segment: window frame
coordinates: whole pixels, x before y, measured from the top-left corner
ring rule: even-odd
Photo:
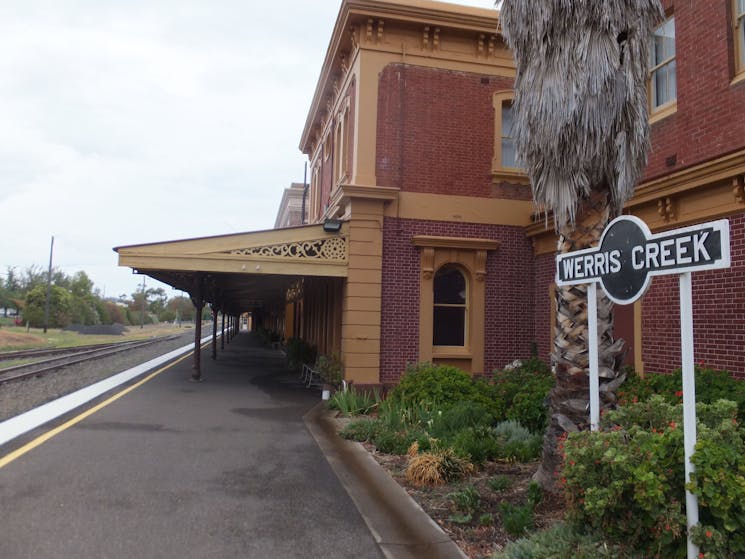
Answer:
[[[420,251],[419,316],[419,349],[418,360],[453,365],[472,373],[484,373],[485,355],[487,254],[498,249],[500,245],[499,241],[488,239],[413,235],[412,242]],[[433,346],[434,272],[445,266],[457,267],[463,274],[467,283],[468,313],[466,317],[466,346]]]
[[[514,99],[514,90],[497,91],[493,95],[492,102],[494,110],[494,142],[492,162],[492,176],[494,182],[507,182],[517,184],[529,185],[529,179],[525,170],[518,167],[508,167],[503,165],[502,158],[502,141],[506,138],[512,138],[512,136],[505,136],[503,129],[503,110],[505,104],[512,104]]]
[[[735,81],[745,80],[745,5],[740,6],[745,3],[740,0],[732,0],[732,7],[733,39],[734,45],[735,67]]]
[[[349,180],[349,129],[350,107],[350,100],[348,95],[343,102],[336,119],[334,150],[333,189],[342,183]]]
[[[460,265],[452,263],[445,263],[434,272],[432,285],[433,289],[432,322],[433,328],[432,345],[435,352],[444,348],[451,349],[460,349],[470,347],[469,337],[470,331],[469,325],[471,301],[471,293],[470,278],[468,272]],[[463,344],[436,344],[434,339],[435,333],[435,308],[454,308],[463,309]],[[437,278],[440,273],[448,270],[454,270],[458,272],[463,279],[465,291],[464,303],[438,303],[435,298]]]
[[[650,56],[647,85],[648,95],[648,109],[650,117],[650,122],[655,122],[677,111],[677,45],[675,41],[675,15],[670,13],[660,25],[655,28],[654,33],[656,33],[665,26],[671,22],[673,27],[673,55],[659,61],[655,60],[654,45],[650,51]],[[675,64],[675,97],[664,102],[658,105],[655,105],[654,93],[656,89],[654,85],[655,73],[665,67],[669,67],[670,64]]]

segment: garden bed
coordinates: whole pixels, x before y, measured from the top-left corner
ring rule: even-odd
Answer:
[[[488,462],[478,471],[468,477],[445,485],[434,487],[414,487],[406,480],[405,473],[408,457],[381,453],[368,443],[362,444],[378,462],[471,559],[485,559],[520,537],[508,533],[501,521],[500,509],[501,503],[506,502],[517,507],[526,502],[530,481],[540,462],[522,463]],[[562,520],[564,513],[564,502],[560,496],[544,493],[535,510],[533,529],[540,530]],[[470,522],[455,522],[452,517],[459,515],[451,496],[471,486],[474,487],[480,496],[480,505]],[[495,479],[509,479],[509,486],[496,492],[488,482]],[[489,515],[488,523],[483,515]]]

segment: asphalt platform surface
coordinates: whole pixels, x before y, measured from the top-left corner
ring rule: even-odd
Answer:
[[[250,335],[238,335],[212,362],[208,348],[202,351],[203,383],[190,383],[191,360],[184,360],[117,400],[0,468],[0,559],[133,558],[382,558],[381,547],[306,426],[303,417],[318,404],[319,392],[305,389],[285,368],[282,354],[259,348]],[[41,429],[27,437],[28,442],[45,431]],[[13,449],[0,448],[0,459]]]

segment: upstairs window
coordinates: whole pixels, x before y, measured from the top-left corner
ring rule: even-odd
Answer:
[[[435,273],[434,279],[433,346],[465,346],[466,338],[467,310],[467,284],[465,276],[457,267],[445,266]]]
[[[674,17],[670,17],[654,31],[654,43],[650,55],[650,110],[654,112],[664,106],[673,104],[677,99],[676,78],[675,41],[675,28]]]
[[[515,144],[512,134],[513,124],[513,110],[511,101],[504,101],[501,107],[502,116],[501,127],[501,162],[503,167],[512,168],[517,168]]]
[[[735,39],[736,68],[738,73],[745,73],[745,0],[734,0],[734,15]]]
[[[511,90],[494,93],[493,104],[495,120],[494,135],[494,149],[492,161],[492,174],[495,182],[504,181],[519,184],[528,184],[528,180],[524,170],[518,167],[516,150],[513,130],[514,126],[513,98],[514,94]]]

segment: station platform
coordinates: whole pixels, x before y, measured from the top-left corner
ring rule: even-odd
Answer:
[[[302,419],[320,401],[318,392],[305,389],[286,367],[282,353],[261,348],[252,334],[239,334],[212,361],[208,347],[202,350],[202,382],[190,382],[191,359],[181,361],[0,469],[0,522],[4,534],[0,541],[0,555],[3,559],[50,558],[306,558],[383,558],[383,552]]]

